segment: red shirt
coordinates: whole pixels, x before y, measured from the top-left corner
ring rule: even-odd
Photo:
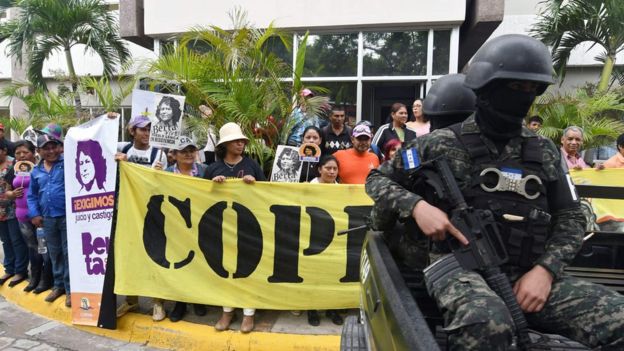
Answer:
[[[340,178],[340,182],[344,184],[364,184],[371,169],[377,168],[379,165],[379,160],[377,156],[371,152],[359,153],[352,148],[350,149],[337,151],[333,155],[338,160],[339,168],[338,177]]]

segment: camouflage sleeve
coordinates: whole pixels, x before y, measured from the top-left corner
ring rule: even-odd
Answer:
[[[586,220],[581,210],[579,202],[567,175],[560,166],[560,155],[553,143],[549,141],[544,149],[545,160],[551,161],[545,166],[551,179],[547,184],[548,199],[551,215],[550,235],[546,243],[545,252],[536,262],[546,268],[555,278],[561,275],[563,271],[572,261],[582,246],[582,241]]]
[[[373,169],[368,176],[365,187],[367,193],[375,202],[371,215],[371,225],[374,230],[384,230],[392,227],[397,219],[405,219],[411,217],[412,211],[417,202],[423,198],[418,195],[413,193],[406,189],[409,174],[402,169],[401,154],[397,152],[394,159],[390,162],[385,162],[377,169]],[[406,149],[410,146],[406,144]]]

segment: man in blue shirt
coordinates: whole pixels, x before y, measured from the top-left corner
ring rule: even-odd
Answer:
[[[31,174],[31,180],[27,199],[30,219],[33,225],[38,228],[43,227],[46,239],[48,251],[51,260],[54,279],[53,291],[44,299],[48,302],[52,302],[67,292],[65,303],[67,307],[71,307],[68,255],[65,201],[64,168],[62,141],[51,135],[45,134],[38,137],[37,142],[38,151],[42,159],[40,163],[34,168]]]

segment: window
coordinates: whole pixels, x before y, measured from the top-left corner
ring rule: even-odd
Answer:
[[[351,33],[349,34],[309,35],[307,40],[305,62],[303,75],[307,77],[336,77],[357,76],[358,33]]]
[[[426,75],[427,69],[427,51],[428,31],[413,31],[411,32],[373,32],[364,34],[364,41],[363,45],[364,49],[363,57],[364,65],[363,70],[364,76],[419,76]]]
[[[445,75],[449,73],[449,62],[450,46],[451,30],[440,30],[434,32],[432,70],[433,75]]]

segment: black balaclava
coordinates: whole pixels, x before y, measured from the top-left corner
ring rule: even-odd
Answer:
[[[499,80],[491,83],[482,89],[476,92],[477,96],[477,106],[476,121],[480,129],[485,135],[494,140],[505,140],[520,135],[523,121],[531,106],[536,96],[536,92],[525,92],[509,88],[506,84],[509,81]]]
[[[435,116],[429,116],[430,120],[429,119],[430,125],[430,132],[434,131],[434,130],[448,127],[454,124],[463,122],[466,118],[470,116],[470,114],[465,114],[460,114],[445,115]]]

